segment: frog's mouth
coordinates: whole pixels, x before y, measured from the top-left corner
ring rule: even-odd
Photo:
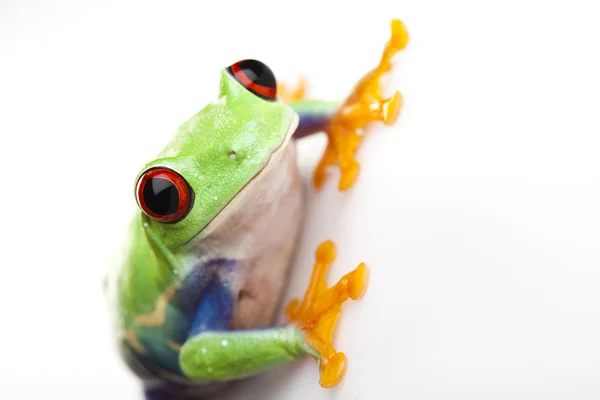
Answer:
[[[150,245],[153,250],[155,255],[162,259],[162,261],[166,263],[172,271],[176,271],[180,269],[177,260],[173,254],[164,244],[160,239],[156,233],[151,227],[148,223],[149,218],[143,213],[141,213],[142,223],[143,228],[146,239]]]
[[[205,226],[187,240],[179,245],[175,246],[176,249],[181,249],[202,238],[207,236],[217,228],[221,222],[225,220],[230,213],[237,209],[237,206],[247,193],[251,193],[253,188],[260,182],[262,177],[265,173],[268,165],[275,164],[282,158],[289,143],[292,139],[292,137],[298,126],[299,122],[298,114],[294,113],[287,131],[278,147],[273,150],[267,160],[259,170],[233,197]]]

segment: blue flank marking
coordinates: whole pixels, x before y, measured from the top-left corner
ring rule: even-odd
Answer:
[[[221,283],[217,278],[204,295],[201,302],[189,334],[190,338],[206,331],[223,331],[228,329],[233,315],[234,300],[227,286]]]
[[[238,261],[219,258],[207,262],[197,267],[185,277],[177,294],[174,303],[178,308],[187,314],[195,316],[201,301],[208,287],[215,278],[217,273],[222,274],[224,270],[226,275],[237,265]]]
[[[179,352],[168,346],[167,341],[179,344],[183,344],[190,336],[194,336],[204,331],[227,330],[231,321],[235,301],[227,285],[219,276],[229,275],[230,270],[234,268],[238,262],[234,260],[220,259],[214,259],[200,265],[185,277],[175,297],[167,307],[165,325],[158,327],[145,327],[140,330],[139,339],[148,351],[148,355],[144,356],[136,353],[139,361],[146,365],[156,365],[178,375],[183,375],[179,365]]]

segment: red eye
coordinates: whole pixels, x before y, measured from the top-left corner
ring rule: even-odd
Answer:
[[[173,170],[161,167],[149,170],[144,173],[139,180],[136,191],[137,202],[144,213],[150,217],[160,222],[171,223],[181,220],[190,211],[193,200],[193,192],[183,177]]]
[[[257,96],[269,101],[276,101],[277,87],[275,76],[269,67],[260,61],[248,59],[240,61],[232,65],[227,69],[234,78],[248,90]]]

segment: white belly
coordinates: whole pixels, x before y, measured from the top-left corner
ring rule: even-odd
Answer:
[[[234,290],[239,294],[234,316],[234,329],[266,326],[271,323],[277,310],[281,296],[287,282],[288,272],[293,260],[304,215],[304,195],[296,159],[294,142],[290,142],[274,153],[265,167],[211,223],[205,236],[196,247],[202,258],[224,258],[238,260],[240,264],[235,271]]]

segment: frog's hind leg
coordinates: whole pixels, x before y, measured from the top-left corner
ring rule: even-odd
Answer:
[[[178,351],[179,365],[183,374],[190,379],[200,381],[222,382],[246,377],[280,365],[288,363],[307,355],[318,356],[314,349],[306,343],[300,331],[293,326],[275,327],[259,329],[230,330],[236,297],[229,289],[229,282],[216,278],[203,295],[199,305],[188,337]]]
[[[335,246],[333,242],[327,240],[319,246],[316,252],[316,261],[309,285],[302,300],[298,299],[293,299],[286,308],[286,314],[289,323],[298,327],[303,333],[306,340],[319,354],[319,363],[321,371],[320,384],[324,387],[333,387],[340,382],[344,375],[346,367],[346,358],[343,352],[338,352],[333,346],[333,332],[340,314],[342,304],[349,299],[356,300],[360,298],[365,291],[367,286],[369,271],[365,264],[361,263],[357,268],[343,276],[335,285],[328,287],[325,277],[329,267],[335,259]]]
[[[193,328],[190,336],[182,346],[179,355],[179,362],[183,374],[193,380],[221,382],[243,378],[292,362],[305,356],[311,356],[318,361],[321,372],[320,384],[324,387],[333,387],[340,382],[344,374],[346,362],[345,355],[335,350],[332,344],[332,335],[340,313],[342,304],[349,299],[357,300],[365,290],[368,278],[368,268],[362,263],[354,270],[343,276],[337,284],[329,287],[324,277],[335,256],[335,248],[333,242],[327,241],[320,245],[316,253],[316,263],[309,286],[302,300],[293,300],[286,309],[289,325],[271,327],[259,329],[227,330],[215,323],[212,316],[224,314],[222,309],[215,313],[215,302],[205,294],[202,301],[210,303],[206,305],[201,304],[194,325],[201,329]],[[218,292],[227,289],[217,285],[214,298],[221,298]]]

